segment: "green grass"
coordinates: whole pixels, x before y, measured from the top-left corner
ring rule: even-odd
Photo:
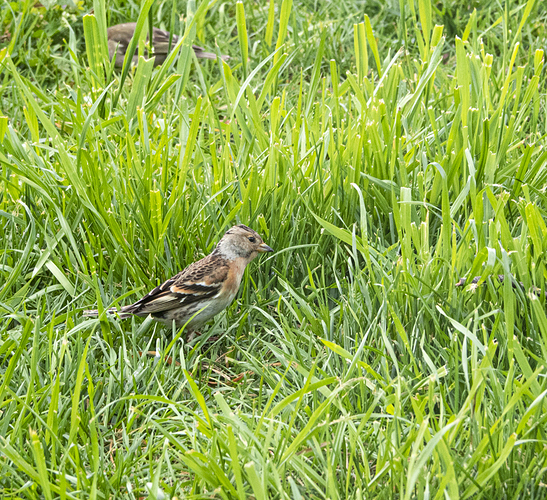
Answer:
[[[267,2],[148,2],[98,1],[61,4],[29,1],[2,4],[3,50],[0,57],[0,195],[0,490],[2,498],[151,498],[418,499],[435,498],[538,499],[547,497],[547,317],[545,308],[547,231],[546,73],[544,69],[547,15],[539,2],[418,2],[278,0]],[[182,332],[144,320],[85,319],[82,310],[125,305],[211,250],[226,229],[237,222],[253,226],[277,252],[256,260],[246,272],[237,301],[189,343]],[[122,72],[113,70],[102,46],[106,25],[138,19],[185,35],[180,58],[155,69],[144,61]],[[227,63],[195,60],[189,46],[193,42],[232,57]],[[483,276],[478,287],[455,288],[460,277]],[[524,289],[496,280],[497,273],[515,277]],[[149,350],[161,352],[160,360],[141,354]]]

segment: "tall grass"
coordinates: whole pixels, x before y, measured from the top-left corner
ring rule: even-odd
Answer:
[[[65,16],[84,16],[81,25],[64,22],[32,39],[32,33],[60,7],[35,7],[30,1],[3,11],[2,23],[11,35],[0,55],[2,75],[0,141],[0,489],[6,498],[424,498],[546,498],[547,320],[545,304],[546,196],[545,12],[532,1],[484,2],[468,12],[457,2],[322,2],[290,0],[197,3],[143,2],[140,11],[134,3],[97,1],[67,9]],[[144,320],[83,319],[82,310],[125,305],[211,250],[226,229],[236,222],[252,225],[277,252],[254,263],[246,273],[237,302],[188,343],[179,331]],[[138,65],[116,72],[106,55],[106,25],[138,18],[141,42],[133,50],[142,55],[148,20],[183,35],[179,52],[156,69],[141,56]],[[196,61],[192,42],[231,56],[229,61]],[[482,276],[479,285],[458,289],[453,285],[462,277]],[[58,56],[44,55],[44,39]],[[159,359],[142,354],[157,350]]]

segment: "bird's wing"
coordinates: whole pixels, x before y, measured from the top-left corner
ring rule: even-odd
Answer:
[[[162,30],[157,28],[153,28],[153,42],[154,50],[155,54],[168,54],[170,50],[172,50],[178,42],[179,36],[172,34],[171,45],[169,45],[169,41],[171,36],[170,32]]]
[[[210,255],[195,263],[157,287],[141,299],[133,304],[122,308],[123,312],[142,315],[161,312],[197,302],[211,299],[221,293],[223,285],[228,275],[229,268],[227,262]]]

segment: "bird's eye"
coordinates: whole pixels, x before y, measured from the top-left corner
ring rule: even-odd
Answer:
[[[255,237],[249,237],[248,239],[251,243],[255,243],[256,239]]]

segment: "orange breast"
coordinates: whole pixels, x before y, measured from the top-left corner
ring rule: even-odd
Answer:
[[[235,259],[230,263],[230,267],[226,281],[225,289],[227,294],[234,296],[237,294],[246,265],[245,259],[239,258],[240,259]]]

